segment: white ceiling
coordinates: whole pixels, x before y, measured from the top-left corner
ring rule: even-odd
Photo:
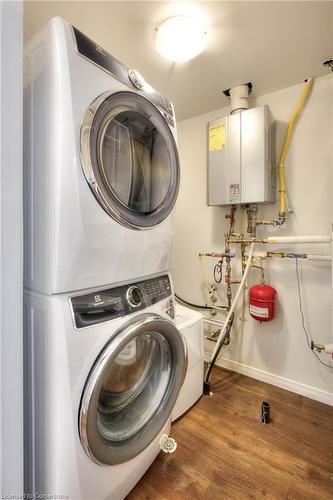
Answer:
[[[222,90],[251,81],[254,86],[253,95],[261,95],[297,83],[307,77],[327,74],[327,69],[322,67],[322,61],[333,58],[333,2],[310,1],[224,2],[220,1],[178,4],[174,2],[147,1],[122,2],[104,1],[51,1],[37,2],[25,1],[24,8],[25,41],[29,39],[52,16],[62,16],[130,68],[138,69],[150,84],[174,102],[178,120],[184,119],[228,105],[228,99],[222,94]],[[208,25],[208,45],[204,53],[188,63],[174,64],[160,58],[154,50],[154,27],[169,15],[183,13],[192,8],[204,15]]]

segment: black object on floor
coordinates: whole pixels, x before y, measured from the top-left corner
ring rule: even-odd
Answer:
[[[270,421],[270,403],[265,401],[262,402],[261,415],[261,422],[265,424],[268,424]]]

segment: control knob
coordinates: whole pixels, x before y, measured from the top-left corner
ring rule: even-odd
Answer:
[[[136,286],[133,286],[128,288],[126,295],[127,300],[129,304],[133,307],[138,307],[142,304],[143,298],[142,292],[141,292],[140,288]]]
[[[143,91],[150,93],[154,93],[154,89],[146,82],[144,78],[139,71],[133,69],[129,69],[128,74],[129,78],[132,83],[138,90]]]

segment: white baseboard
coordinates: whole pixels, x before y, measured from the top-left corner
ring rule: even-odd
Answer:
[[[329,392],[289,379],[249,366],[238,362],[226,359],[221,359],[217,361],[216,365],[250,377],[287,390],[332,406],[333,406],[333,394]],[[206,352],[205,355],[205,361],[210,361],[210,354]]]

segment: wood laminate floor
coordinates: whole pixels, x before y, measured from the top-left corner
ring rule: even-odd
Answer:
[[[333,408],[298,395],[235,373],[216,368],[213,375],[212,396],[203,396],[193,408],[173,425],[171,435],[177,440],[178,448],[174,454],[168,455],[161,453],[141,480],[128,496],[128,500],[178,500],[195,499],[214,500],[227,498],[238,499],[258,498],[285,499],[333,499]],[[272,421],[268,426],[259,423],[261,403],[264,399],[270,402]]]

